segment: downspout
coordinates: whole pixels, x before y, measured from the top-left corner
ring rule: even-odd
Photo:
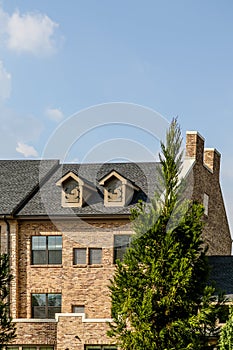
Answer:
[[[9,261],[9,267],[11,270],[11,266],[10,251],[10,226],[9,222],[6,217],[5,215],[3,218],[3,219],[6,224],[7,232],[7,253]],[[10,293],[9,293],[7,297],[7,301],[9,306],[8,311],[8,315],[10,318]],[[10,281],[8,286],[9,290],[10,291]]]
[[[6,224],[7,230],[7,253],[10,260],[10,226],[9,222],[6,218],[6,216],[4,216],[3,219]]]

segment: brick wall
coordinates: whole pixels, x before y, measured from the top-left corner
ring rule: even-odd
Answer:
[[[110,317],[109,280],[114,272],[113,255],[113,248],[114,232],[120,234],[129,233],[129,230],[118,228],[113,224],[107,223],[105,228],[94,225],[93,230],[84,232],[76,226],[74,222],[63,224],[63,232],[58,232],[56,226],[50,222],[29,222],[25,221],[20,223],[19,228],[19,256],[18,305],[19,303],[17,318],[31,318],[31,293],[62,293],[62,312],[71,312],[73,305],[85,305],[85,311],[88,318],[101,318]],[[62,265],[31,265],[31,237],[34,235],[49,235],[62,235],[63,242],[62,255]],[[102,247],[102,264],[97,266],[86,265],[83,267],[79,265],[73,265],[73,249],[83,247]]]
[[[108,324],[104,322],[91,322],[87,320],[83,322],[81,317],[73,316],[59,316],[58,320],[57,329],[57,350],[64,350],[68,348],[70,350],[84,350],[84,345],[91,344],[110,344],[112,340],[107,337],[106,333],[109,328]],[[65,328],[66,332],[63,332]]]
[[[18,337],[14,340],[14,344],[20,345],[27,344],[34,345],[32,344],[39,345],[51,345],[56,346],[57,330],[57,323],[55,322],[29,322],[23,321],[25,322],[16,322],[17,328],[16,332],[17,336]]]

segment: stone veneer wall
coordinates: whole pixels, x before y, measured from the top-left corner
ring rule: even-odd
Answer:
[[[231,248],[232,242],[224,204],[223,198],[219,181],[220,163],[220,153],[214,149],[204,149],[204,138],[196,132],[187,132],[186,143],[186,156],[195,159],[195,163],[192,170],[189,175],[188,180],[192,185],[192,198],[203,204],[204,192],[209,196],[208,215],[204,217],[205,226],[204,229],[204,241],[209,245],[208,255],[231,255]]]

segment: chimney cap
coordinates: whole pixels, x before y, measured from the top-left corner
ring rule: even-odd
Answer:
[[[204,148],[204,151],[211,151],[217,153],[220,157],[221,155],[221,154],[217,149],[213,148]]]
[[[197,131],[186,131],[186,135],[192,134],[193,135],[198,135],[204,142],[205,140],[205,138]]]

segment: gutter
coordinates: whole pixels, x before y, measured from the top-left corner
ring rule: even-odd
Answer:
[[[98,219],[110,220],[115,219],[113,220],[120,219],[129,219],[130,215],[130,213],[122,214],[106,214],[103,213],[99,214],[85,214],[71,215],[61,214],[53,215],[55,214],[39,215],[17,215],[16,219],[21,220],[49,220],[47,219],[56,220],[78,220],[76,219],[85,220],[91,220],[93,221]]]

